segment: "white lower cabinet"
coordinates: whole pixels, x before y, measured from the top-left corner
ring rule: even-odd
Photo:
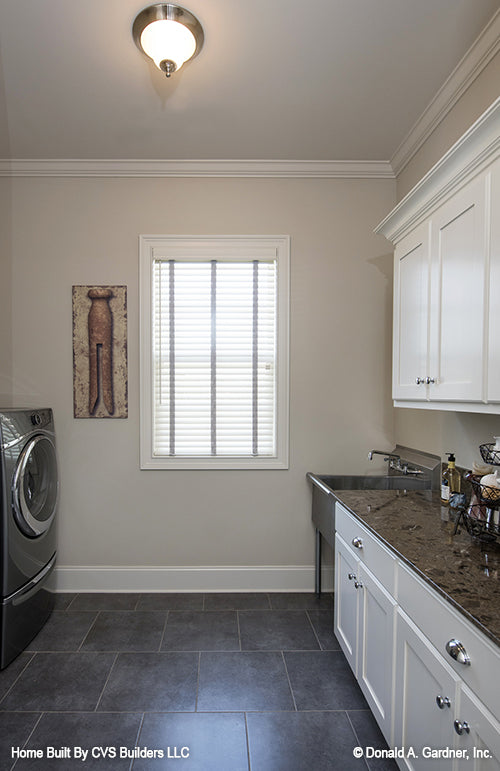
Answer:
[[[483,634],[386,547],[340,504],[336,505],[335,571],[335,634],[390,748],[396,749],[396,761],[401,769],[410,771],[500,771],[500,650]]]
[[[423,748],[427,747],[435,749],[444,748],[453,744],[452,728],[460,682],[459,678],[442,658],[427,639],[402,610],[398,608],[396,630],[396,672],[394,744],[405,749],[406,757],[400,760],[400,767],[414,771],[421,769],[429,769],[429,759],[423,756]],[[432,769],[451,769],[450,760],[445,758],[435,758],[432,762]]]
[[[355,675],[357,676],[357,657],[359,618],[359,593],[356,588],[358,561],[356,557],[337,534],[335,541],[335,633],[345,655]]]
[[[457,771],[500,771],[500,724],[489,711],[465,685],[461,687],[459,705],[454,722],[454,730],[457,734],[456,745],[459,749],[467,751],[467,757],[457,760]],[[492,673],[492,677],[498,681],[499,674],[498,670]]]
[[[392,734],[392,703],[394,624],[396,602],[362,561],[359,554],[353,551],[337,533],[335,562],[336,566],[335,593],[336,600],[335,627],[337,638],[370,707],[386,737]]]
[[[392,732],[392,691],[394,654],[394,624],[396,603],[371,572],[360,563],[358,571],[360,593],[358,648],[358,682],[372,711],[384,734],[390,736]]]
[[[433,771],[500,771],[500,764],[496,757],[500,740],[500,726],[492,714],[463,683],[458,675],[402,610],[398,608],[396,628],[396,672],[394,745],[405,749],[405,756],[399,760],[400,767],[411,771],[428,770],[431,763]]]

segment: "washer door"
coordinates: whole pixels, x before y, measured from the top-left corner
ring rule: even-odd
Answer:
[[[56,454],[54,445],[48,437],[42,434],[33,436],[23,449],[19,457],[13,480],[13,506],[16,523],[22,532],[29,537],[37,537],[42,535],[50,526],[55,514],[58,496],[58,480]]]

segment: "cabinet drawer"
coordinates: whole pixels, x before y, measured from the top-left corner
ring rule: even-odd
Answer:
[[[500,670],[500,649],[492,643],[483,635],[463,616],[409,568],[399,562],[398,569],[398,603],[406,612],[452,668],[480,699],[494,715],[500,715],[500,697],[497,674]],[[461,664],[450,656],[446,649],[446,644],[451,640],[458,640],[464,647],[470,659],[470,665]]]
[[[395,587],[396,557],[371,533],[339,503],[336,503],[336,530],[350,548],[374,575],[390,594],[394,595]],[[359,547],[355,547],[355,543],[360,541]]]

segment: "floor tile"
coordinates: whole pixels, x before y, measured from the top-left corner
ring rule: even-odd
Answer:
[[[284,654],[286,665],[293,693],[298,710],[334,710],[367,709],[367,703],[345,658],[341,651],[321,651],[319,652],[288,652]]]
[[[141,595],[137,605],[136,610],[203,610],[203,593],[148,593]]]
[[[81,610],[134,610],[141,596],[139,593],[120,593],[107,592],[103,593],[82,593],[78,594],[68,607],[68,611]]]
[[[316,771],[366,771],[366,766],[363,759],[357,761],[353,756],[353,750],[357,743],[356,737],[345,712],[283,712],[251,713],[247,715],[250,762],[251,768],[257,771],[303,771],[310,769]]]
[[[154,768],[160,771],[167,768],[188,769],[192,771],[248,771],[248,759],[245,720],[244,713],[214,713],[152,714],[145,714],[143,726],[138,745],[164,749],[165,756],[163,760],[150,761],[138,759],[134,762],[133,771],[149,771]],[[167,756],[168,746],[173,757],[176,747],[178,755],[185,746],[189,754],[189,761]]]
[[[319,644],[308,617],[305,611],[289,611],[239,611],[239,621],[242,650],[319,650]]]
[[[221,593],[205,594],[204,601],[204,610],[270,610],[270,605],[267,593],[261,592],[243,592],[239,593]]]
[[[15,759],[12,754],[13,748],[23,747],[40,716],[39,713],[0,712],[0,771],[9,771],[14,763]]]
[[[113,653],[99,653],[89,652],[67,653],[60,652],[50,653],[43,652],[35,654],[30,662],[0,705],[0,710],[40,711],[91,710],[95,708],[115,657]]]
[[[70,712],[58,713],[43,713],[27,745],[28,749],[42,749],[45,755],[44,759],[21,759],[16,763],[15,771],[26,771],[31,768],[35,771],[71,771],[75,769],[105,769],[111,771],[129,769],[131,762],[130,758],[120,758],[120,747],[132,750],[136,746],[143,713],[102,713],[88,712],[74,713]],[[47,750],[50,746],[59,751],[63,748],[69,748],[69,757],[47,758]],[[105,757],[92,757],[92,749],[95,753],[104,752],[110,747]],[[78,756],[78,748],[83,750]],[[88,755],[82,754],[86,750]]]
[[[237,615],[235,611],[169,611],[161,648],[163,650],[209,651],[214,650],[240,650],[238,630]]]
[[[330,593],[322,593],[319,598],[312,592],[301,592],[297,593],[291,592],[268,593],[272,609],[306,610],[311,609],[318,609],[331,610],[333,605],[333,595]]]
[[[294,708],[281,652],[257,652],[201,653],[197,711],[238,711],[283,709],[288,710]]]
[[[0,738],[0,771],[17,771],[29,768],[52,771],[86,767],[140,771],[176,767],[204,771],[249,771],[247,732],[250,745],[251,771],[309,770],[397,771],[392,759],[353,759],[352,746],[387,748],[383,738],[333,633],[332,594],[323,594],[319,600],[312,592],[162,593],[92,593],[59,595],[51,618],[26,651],[0,673],[0,737],[7,737],[7,748]],[[30,748],[49,746],[142,746],[165,749],[164,759],[118,758],[76,760],[20,759],[12,770],[11,746],[23,746],[28,740]],[[189,759],[184,761],[175,752],[189,746]]]
[[[0,671],[0,700],[4,697],[20,675],[27,666],[33,657],[34,653],[29,653],[23,652],[4,669]]]
[[[160,646],[166,619],[166,612],[158,611],[100,611],[91,629],[82,644],[82,650],[95,651],[101,650],[128,651],[158,651]]]
[[[77,593],[69,592],[57,592],[53,594],[54,600],[54,608],[57,610],[67,610],[69,606],[77,596]]]
[[[329,611],[317,610],[308,610],[307,614],[312,624],[319,641],[322,650],[340,650],[340,646],[333,630],[334,622],[334,615],[333,610]]]
[[[54,611],[42,629],[26,649],[30,651],[77,651],[89,631],[96,617],[96,612],[90,611],[85,611],[69,613],[64,611]]]
[[[347,714],[356,734],[359,746],[363,748],[368,747],[373,747],[377,749],[387,749],[387,744],[373,715],[369,709],[366,710],[350,711]],[[365,759],[370,771],[397,771],[398,767],[396,763],[393,759],[376,758],[369,758]]]
[[[159,653],[119,653],[98,706],[99,711],[195,711],[199,654],[188,652],[163,652]]]

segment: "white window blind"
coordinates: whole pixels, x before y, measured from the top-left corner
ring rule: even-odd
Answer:
[[[276,248],[259,249],[257,244],[231,250],[227,242],[218,251],[215,244],[203,240],[187,249],[154,247],[145,261],[148,265],[151,294],[150,322],[151,410],[150,445],[151,462],[142,467],[155,467],[164,459],[166,468],[180,460],[182,467],[209,467],[227,462],[223,467],[250,467],[268,461],[272,467],[283,467],[284,418],[287,398],[282,369],[286,361],[286,340],[280,327],[287,327],[287,319],[279,318],[280,309],[284,313],[283,293],[280,301],[280,273],[286,269],[279,262]]]

